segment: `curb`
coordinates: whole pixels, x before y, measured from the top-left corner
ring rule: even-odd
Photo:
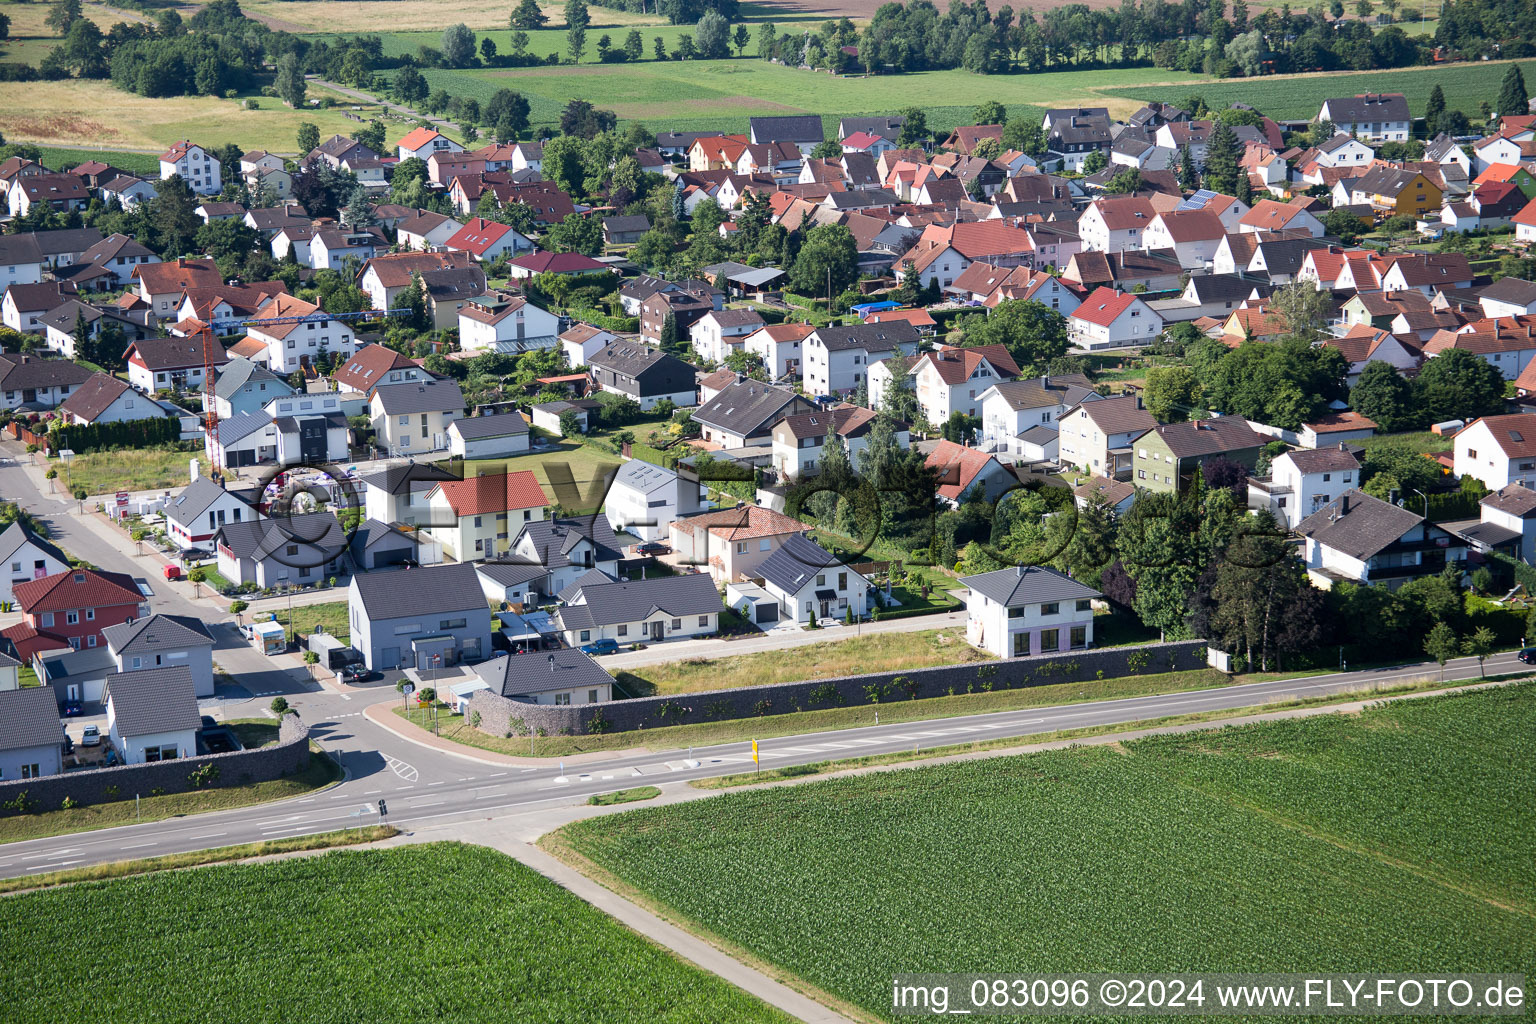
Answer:
[[[519,757],[515,755],[499,755],[506,760],[495,760],[426,742],[400,729],[400,723],[392,720],[396,717],[387,710],[378,715],[373,714],[376,708],[383,708],[393,701],[382,701],[365,707],[363,713],[364,717],[402,740],[418,747],[463,760],[484,765],[502,767],[556,767],[560,761],[569,764],[591,764],[650,752],[645,748],[633,748],[622,751],[605,751],[574,755],[563,758],[549,758]],[[442,741],[449,744],[453,741]]]

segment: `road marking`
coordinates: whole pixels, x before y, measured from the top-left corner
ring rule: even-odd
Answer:
[[[383,790],[375,789],[376,790],[365,791],[364,795],[375,795],[383,792]]]
[[[51,851],[18,858],[19,861],[35,860],[44,858],[55,857],[68,853],[79,852],[79,848],[68,848],[63,850]]]
[[[427,784],[430,786],[436,786],[445,784],[445,780],[441,780]]]
[[[447,802],[440,799],[440,801],[416,802],[410,804],[410,809],[422,808],[441,805]]]
[[[200,840],[221,837],[228,835],[228,832],[221,832],[216,833],[187,837],[192,840]]]
[[[58,862],[55,864],[46,864],[30,867],[26,869],[29,872],[48,870],[65,867],[69,865],[83,863],[85,858],[81,858]]]
[[[520,773],[525,773],[540,770],[535,767],[530,767],[528,768],[524,768],[520,770]]]
[[[129,845],[121,846],[120,849],[128,850],[154,846],[158,845],[158,841],[149,842]]]
[[[408,763],[384,753],[383,757],[386,763],[397,776],[409,782],[414,782],[418,780],[419,776],[417,769]]]
[[[492,773],[487,777],[494,778],[504,776],[510,773],[506,772],[499,772],[497,773]]]

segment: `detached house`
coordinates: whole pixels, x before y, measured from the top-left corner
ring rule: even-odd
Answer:
[[[1164,324],[1159,314],[1134,293],[1117,291],[1108,287],[1098,287],[1067,317],[1069,339],[1076,348],[1090,351],[1144,345],[1151,342],[1162,332]]]
[[[347,591],[351,646],[362,654],[365,665],[373,671],[407,668],[430,670],[481,660],[491,654],[491,614],[473,565],[452,564],[408,569],[403,572],[354,575]]]
[[[542,567],[546,573],[542,579],[535,581],[537,591],[547,597],[559,595],[595,569],[611,580],[617,578],[622,551],[608,520],[599,513],[584,516],[554,519],[537,519],[525,523],[513,541],[505,561]]]
[[[22,520],[17,520],[0,533],[0,567],[4,568],[0,576],[0,601],[8,605],[15,601],[14,589],[17,585],[61,573],[69,569],[69,560],[61,550],[35,533]]]
[[[971,593],[967,602],[967,642],[1000,658],[1023,657],[1089,648],[1093,641],[1093,601],[1102,597],[1101,593],[1048,567],[1018,566],[959,578]]]
[[[813,411],[816,407],[803,397],[790,390],[747,379],[729,384],[695,411],[692,422],[701,429],[703,439],[729,449],[767,443],[771,440],[773,426],[787,416]]]
[[[1132,468],[1133,440],[1157,426],[1156,420],[1143,408],[1140,397],[1123,395],[1084,403],[1068,411],[1059,418],[1059,459],[1063,464],[1077,467],[1091,474],[1113,478],[1129,474]]]
[[[71,361],[24,354],[0,355],[0,395],[5,410],[43,411],[57,407],[78,387],[91,377],[93,372]]]
[[[966,447],[946,439],[940,440],[925,460],[925,465],[937,473],[937,501],[952,508],[957,507],[969,496],[976,495],[989,502],[998,500],[1004,493],[1017,487],[1019,483],[1017,476],[992,455],[973,448]]]
[[[679,407],[690,407],[697,404],[693,368],[670,354],[635,342],[621,341],[610,345],[589,357],[587,364],[593,380],[600,389],[619,393],[637,402],[644,411],[654,409],[658,403],[667,400]]]
[[[460,349],[466,352],[495,351],[506,355],[554,347],[559,341],[560,318],[528,301],[526,295],[498,291],[484,294],[469,301],[459,310]]]
[[[1513,483],[1536,489],[1536,413],[1519,413],[1478,418],[1454,436],[1454,472],[1459,477],[1469,476],[1479,480],[1491,490],[1497,491]]]
[[[160,178],[165,179],[178,174],[194,192],[201,195],[216,195],[222,191],[222,163],[201,146],[183,140],[177,143],[159,157]]]
[[[908,374],[915,379],[918,407],[929,424],[942,425],[956,412],[978,417],[983,395],[997,383],[1018,377],[1020,370],[1003,345],[964,347],[941,346],[918,357]]]
[[[1407,142],[1412,120],[1407,101],[1402,93],[1364,94],[1349,97],[1325,99],[1313,123],[1330,122],[1339,132],[1372,142]]]
[[[707,574],[697,573],[620,582],[607,579],[595,573],[561,593],[562,604],[556,613],[558,627],[569,647],[609,638],[623,644],[708,636],[718,631],[718,618],[723,606],[713,580]]]
[[[201,619],[190,616],[155,614],[142,619],[109,627],[103,632],[119,672],[136,672],[184,665],[192,678],[195,696],[201,698],[215,696],[215,685],[212,656],[215,641],[207,626]]]
[[[375,389],[369,401],[370,415],[379,443],[396,455],[414,455],[447,449],[449,445],[447,426],[464,415],[465,403],[457,382],[431,380],[414,383],[391,384]]]
[[[1341,493],[1359,486],[1361,465],[1355,455],[1341,444],[1336,447],[1286,452],[1274,459],[1269,477],[1250,477],[1248,485],[1249,507],[1269,509],[1282,526],[1291,529]]]
[[[1054,461],[1058,458],[1057,443],[1058,419],[1068,410],[1082,403],[1100,400],[1092,383],[1081,374],[1067,374],[1012,381],[998,381],[978,397],[979,415],[982,421],[980,443],[983,449],[1034,461]],[[1050,437],[1042,437],[1037,431],[1045,431]]]
[[[189,485],[165,503],[166,534],[183,552],[194,548],[211,549],[213,539],[220,528],[228,524],[254,521],[262,518],[261,513],[243,496],[230,491],[212,479],[196,474]]]
[[[1323,506],[1296,525],[1295,532],[1304,539],[1302,559],[1313,582],[1326,590],[1338,581],[1383,585],[1393,589],[1412,579],[1439,574],[1448,562],[1461,561],[1465,556],[1465,542],[1407,509],[1351,489]]]
[[[1223,458],[1238,463],[1251,470],[1266,439],[1250,428],[1242,418],[1234,416],[1157,425],[1135,439],[1134,484],[1152,491],[1169,492],[1181,490],[1206,461]]]
[[[12,585],[12,592],[23,614],[23,622],[0,633],[13,644],[19,658],[27,662],[39,650],[89,649],[105,643],[102,631],[108,627],[142,617],[147,611],[147,601],[131,577],[122,573],[82,569],[66,569],[50,576]]]
[[[194,683],[187,667],[179,665],[164,668],[109,674],[104,681],[107,733],[126,766],[197,757],[196,738],[201,722]]]
[[[125,354],[129,382],[141,392],[148,393],[164,390],[201,390],[205,385],[204,376],[206,364],[211,362],[216,373],[229,362],[230,358],[222,343],[214,341],[206,355],[201,337],[186,337],[148,338],[131,343]]]
[[[918,332],[908,321],[818,328],[804,339],[803,348],[805,360],[802,375],[805,390],[814,395],[828,395],[853,391],[867,379],[870,365],[894,355],[915,355],[920,339]]]
[[[794,535],[758,567],[758,574],[777,614],[766,616],[764,604],[759,603],[754,612],[754,620],[760,622],[776,619],[788,622],[805,622],[829,619],[844,621],[850,615],[861,620],[869,611],[871,584],[867,578],[839,561],[829,552],[803,535]]]
[[[646,542],[664,540],[668,535],[670,524],[679,517],[697,513],[700,507],[700,483],[695,477],[636,459],[632,459],[622,464],[610,484],[604,499],[604,513],[613,530],[627,532]]]
[[[755,569],[790,537],[808,532],[809,526],[784,514],[762,506],[744,505],[677,518],[669,526],[669,542],[680,564],[697,566],[703,569],[719,584],[730,583],[755,574]]]
[[[278,295],[262,306],[256,319],[286,321],[250,325],[248,335],[252,352],[260,352],[253,359],[264,363],[275,373],[286,376],[308,366],[324,350],[340,360],[349,357],[354,353],[355,333],[345,322],[332,319],[316,305],[288,295]]]
[[[857,471],[859,455],[867,446],[869,433],[877,416],[873,411],[862,407],[843,405],[825,411],[819,410],[788,416],[774,425],[772,432],[773,466],[785,479],[796,480],[819,473],[822,467],[826,443],[829,436],[835,434],[842,442],[851,466]],[[904,449],[910,445],[910,434],[905,424],[898,424],[895,439],[897,446]]]
[[[380,386],[428,382],[435,379],[428,371],[406,356],[382,344],[374,343],[363,346],[339,365],[332,375],[339,392],[349,392],[371,396]]]
[[[464,562],[480,559],[505,557],[525,524],[543,520],[550,503],[532,471],[521,471],[483,475],[471,478],[439,481],[426,495],[428,514],[423,524],[430,538],[441,545],[444,557]]]
[[[1181,266],[1188,270],[1204,269],[1213,263],[1217,249],[1225,237],[1225,230],[1220,218],[1212,211],[1201,209],[1167,211],[1157,215],[1142,234],[1142,249],[1173,250]]]
[[[412,158],[416,158],[425,161],[434,154],[443,153],[458,153],[463,151],[463,146],[433,129],[421,125],[399,140],[397,146],[398,159],[402,161]]]
[[[281,521],[270,519],[254,519],[222,525],[213,537],[219,572],[233,584],[252,584],[263,589],[315,583],[339,575],[341,571],[341,561],[349,549],[348,539],[334,513],[326,511],[290,516]]]

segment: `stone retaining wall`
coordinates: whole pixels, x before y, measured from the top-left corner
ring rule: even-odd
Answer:
[[[231,788],[285,777],[304,771],[310,763],[309,727],[293,714],[287,714],[279,722],[279,741],[264,747],[146,764],[74,771],[39,779],[0,781],[0,817],[26,812],[58,810],[66,797],[81,806],[157,795],[185,792],[195,789]],[[197,788],[188,777],[205,765],[217,765],[218,777],[210,784]]]
[[[526,734],[530,730],[555,735],[624,731],[662,726],[766,716],[833,707],[895,702],[988,690],[1013,689],[1131,675],[1193,670],[1206,668],[1206,641],[1196,640],[1140,646],[1094,649],[1048,655],[817,680],[623,700],[595,705],[534,705],[510,700],[483,690],[473,693],[469,710],[480,712],[480,730],[498,736]]]

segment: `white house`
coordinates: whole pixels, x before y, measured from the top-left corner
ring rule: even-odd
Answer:
[[[193,678],[195,696],[202,698],[215,696],[215,681],[212,658],[215,641],[206,624],[194,616],[152,614],[147,617],[103,628],[102,634],[120,672],[130,672],[185,665]]]
[[[130,765],[196,757],[196,735],[201,723],[192,675],[186,664],[155,669],[112,673],[105,678],[107,732],[123,763]]]
[[[529,451],[530,433],[527,421],[516,411],[506,413],[459,418],[452,421],[447,428],[450,454],[456,458],[467,459],[500,458]]]
[[[328,351],[338,359],[351,356],[355,349],[355,333],[345,322],[331,319],[316,305],[286,294],[276,296],[261,307],[256,316],[257,320],[282,320],[291,322],[251,325],[247,337],[262,346],[261,355],[251,355],[252,360],[264,363],[271,370],[281,376],[287,376],[309,364],[323,351]]]
[[[1156,420],[1143,408],[1140,397],[1123,395],[1094,401],[1088,401],[1066,412],[1059,420],[1059,459],[1063,464],[1079,467],[1092,474],[1115,478],[1130,471],[1132,459],[1131,441],[1157,426]]]
[[[178,174],[195,193],[205,195],[215,195],[221,192],[223,187],[221,162],[202,147],[184,140],[175,144],[159,157],[160,178],[165,179]]]
[[[967,642],[1000,658],[1021,657],[1087,648],[1093,644],[1093,600],[1102,597],[1101,593],[1055,570],[1039,566],[1018,566],[959,578],[968,589],[967,610]]]
[[[1205,269],[1212,264],[1218,247],[1225,237],[1225,229],[1220,218],[1213,212],[1201,209],[1167,211],[1156,216],[1142,234],[1143,249],[1172,250],[1185,270]]]
[[[1080,403],[1099,400],[1093,384],[1080,374],[1067,374],[1012,381],[998,381],[978,397],[978,414],[982,421],[980,444],[985,450],[1025,457],[1023,434],[1042,427],[1056,432],[1059,416]]]
[[[605,580],[593,573],[590,583],[584,582],[562,592],[557,621],[563,637],[569,646],[576,646],[609,638],[621,644],[661,641],[711,635],[718,631],[718,621],[723,605],[712,578],[703,572],[676,576],[620,581]]]
[[[1339,581],[1385,585],[1392,589],[1411,579],[1438,574],[1446,564],[1464,557],[1465,543],[1408,509],[1351,489],[1329,502],[1298,523],[1294,531],[1304,539],[1302,559],[1314,584],[1326,589]]]
[[[1301,521],[1345,491],[1358,487],[1360,482],[1360,465],[1358,459],[1341,444],[1337,447],[1290,451],[1274,458],[1269,478],[1250,478],[1248,487],[1249,507],[1268,508],[1287,529],[1295,528]]]
[[[779,620],[793,622],[828,619],[843,621],[850,615],[861,619],[869,612],[871,583],[867,579],[805,536],[797,534],[791,537],[758,567],[764,589],[777,605]],[[760,622],[765,620],[760,607],[754,617]]]
[[[856,390],[860,382],[867,380],[869,366],[892,355],[914,355],[920,340],[917,330],[907,321],[894,322],[818,328],[804,339],[803,348],[805,360],[802,375],[805,390],[812,395],[828,395]]]
[[[941,427],[956,411],[968,416],[979,416],[981,396],[997,383],[1018,377],[1020,370],[1003,345],[964,347],[941,346],[918,356],[908,373],[915,381],[915,390],[919,409],[928,423]]]
[[[444,215],[428,210],[418,210],[415,215],[401,222],[396,229],[397,243],[405,248],[423,251],[442,246],[464,227],[462,223]]]
[[[491,351],[510,354],[554,347],[559,341],[560,318],[532,303],[521,293],[491,292],[466,302],[458,311],[458,320],[461,350],[467,352]]]
[[[401,139],[397,145],[398,159],[402,161],[415,157],[424,161],[435,153],[457,153],[463,151],[463,146],[433,129],[425,126],[419,126]]]
[[[505,556],[525,524],[544,519],[550,503],[532,471],[522,470],[439,482],[427,494],[428,514],[426,532],[431,539],[440,544],[445,558],[468,561]]]
[[[0,601],[9,605],[15,601],[13,587],[18,584],[64,572],[70,565],[67,557],[60,549],[37,535],[22,520],[17,520],[0,533],[0,565],[4,570],[0,575]]]
[[[809,324],[787,323],[765,326],[748,335],[743,342],[743,350],[761,357],[771,380],[777,381],[786,376],[799,376],[802,364],[802,342],[814,329]]]
[[[1536,560],[1536,491],[1516,482],[1483,498],[1480,503],[1481,522],[1506,529],[1520,535],[1519,557],[1529,565]]]
[[[627,532],[647,542],[663,541],[667,537],[670,524],[680,516],[690,515],[700,510],[700,485],[697,479],[638,459],[632,459],[622,464],[610,484],[604,499],[604,513],[613,530]]]
[[[860,453],[867,448],[869,434],[877,416],[871,409],[850,405],[842,405],[831,409],[800,413],[786,417],[774,425],[772,431],[772,456],[774,468],[786,479],[796,480],[822,472],[828,435],[835,433],[841,440],[851,466],[858,472]],[[910,446],[910,432],[903,423],[897,431],[895,440],[898,447],[904,449]]]
[[[1331,122],[1338,131],[1362,139],[1375,142],[1408,141],[1412,120],[1407,101],[1402,93],[1366,93],[1347,97],[1325,99],[1314,122]]]
[[[1079,219],[1078,228],[1084,249],[1108,253],[1145,248],[1142,237],[1158,215],[1148,198],[1127,196],[1095,200],[1089,204]]]
[[[765,327],[765,322],[755,310],[726,309],[708,311],[689,328],[689,337],[695,353],[702,359],[717,363],[724,363],[729,354],[742,348],[746,337]]]
[[[229,491],[212,479],[199,474],[197,461],[192,460],[192,479],[188,486],[164,503],[167,536],[182,551],[194,548],[209,549],[215,533],[226,524],[261,519],[262,514],[243,497]]]
[[[538,591],[547,597],[564,596],[565,590],[584,581],[588,573],[597,570],[610,582],[617,579],[622,550],[606,518],[596,513],[590,515],[552,519],[536,519],[524,524],[512,541],[506,561],[541,566],[545,571],[544,579],[536,581]]]
[[[94,373],[57,408],[64,422],[79,425],[115,423],[160,418],[167,415],[167,410],[151,398],[136,390],[120,379],[104,373]]]
[[[612,699],[613,678],[588,655],[579,650],[567,648],[550,652],[502,653],[474,666],[475,682],[469,690],[472,710],[474,690],[482,689],[520,703],[565,706],[606,703]],[[457,684],[454,689],[457,693],[470,684]],[[479,714],[471,710],[465,714]]]
[[[1076,348],[1090,351],[1144,345],[1152,342],[1163,329],[1162,317],[1135,294],[1100,286],[1067,317],[1069,339]]]
[[[1536,413],[1518,413],[1479,418],[1454,436],[1454,472],[1459,477],[1470,476],[1481,481],[1491,490],[1498,491],[1515,482],[1529,488],[1536,488]]]
[[[558,338],[565,364],[572,369],[586,365],[589,358],[593,355],[619,340],[618,336],[608,331],[589,324],[578,322],[565,331],[559,334]]]

